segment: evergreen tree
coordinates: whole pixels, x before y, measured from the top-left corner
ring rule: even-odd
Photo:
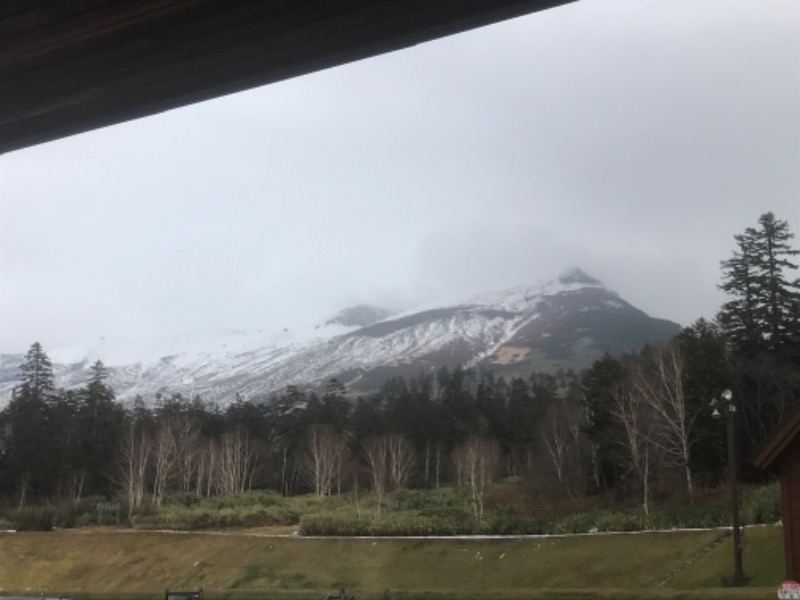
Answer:
[[[787,222],[776,219],[772,212],[760,216],[758,228],[747,228],[744,234],[734,236],[739,250],[734,252],[732,258],[722,262],[723,280],[719,287],[732,298],[722,306],[718,319],[738,350],[751,353],[761,348],[777,350],[789,343],[797,343],[797,337],[800,333],[800,279],[789,280],[784,271],[797,269],[797,264],[791,262],[790,258],[800,253],[789,246],[789,242],[794,236],[789,231]]]
[[[621,433],[611,411],[615,393],[626,376],[624,365],[616,359],[607,354],[593,363],[592,367],[583,374],[580,385],[583,397],[583,406],[585,414],[584,433],[588,437],[590,448],[590,467],[588,490],[595,493],[604,491],[613,487],[618,477],[621,463],[618,443]]]
[[[13,396],[6,410],[7,427],[9,432],[6,452],[11,476],[15,483],[9,487],[16,487],[22,505],[29,497],[41,497],[53,493],[57,487],[59,464],[54,438],[57,433],[52,414],[52,402],[55,398],[52,364],[40,344],[36,342],[31,346],[20,369],[20,386],[14,390]]]
[[[346,385],[335,378],[330,379],[326,387],[326,392],[322,399],[317,421],[333,425],[337,432],[341,432],[347,428],[352,406],[346,395]]]
[[[91,367],[91,378],[85,387],[80,390],[77,411],[78,428],[80,443],[80,453],[76,466],[79,473],[72,477],[73,482],[76,476],[86,478],[87,493],[110,494],[113,490],[114,461],[118,447],[123,436],[124,426],[124,411],[115,401],[114,389],[107,385],[108,371],[99,359]]]
[[[520,475],[530,470],[534,456],[534,446],[537,426],[540,419],[540,409],[537,405],[536,399],[524,378],[514,378],[511,382],[509,391],[507,417],[508,421],[508,445],[511,451],[512,469],[515,475]]]
[[[721,309],[718,318],[731,343],[731,388],[742,403],[742,417],[736,421],[744,436],[743,452],[752,451],[800,400],[800,384],[797,374],[800,363],[800,279],[791,279],[787,272],[798,268],[790,259],[800,253],[789,246],[792,235],[786,221],[779,220],[770,212],[759,217],[758,227],[746,229],[744,234],[735,236],[739,249],[731,259],[722,262],[722,282],[720,286],[731,298]]]
[[[788,280],[784,273],[784,269],[796,270],[799,266],[788,259],[799,254],[800,250],[790,249],[789,242],[794,236],[789,230],[787,221],[776,220],[772,213],[767,213],[758,220],[761,227],[756,246],[759,262],[757,266],[756,278],[760,291],[760,305],[756,316],[763,324],[764,331],[773,349],[792,342],[798,343],[797,336],[800,332],[800,279]]]
[[[28,399],[46,400],[48,396],[53,394],[55,390],[52,363],[39,342],[35,342],[26,354],[25,361],[20,365],[21,383],[20,395]]]

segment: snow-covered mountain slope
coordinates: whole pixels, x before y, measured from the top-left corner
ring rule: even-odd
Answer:
[[[448,366],[480,366],[507,375],[528,375],[532,370],[581,369],[606,352],[638,351],[644,344],[665,340],[680,329],[677,324],[648,317],[578,269],[563,274],[557,280],[433,304],[392,316],[382,309],[362,305],[344,310],[321,326],[302,331],[281,330],[255,333],[228,332],[224,336],[196,341],[137,361],[117,362],[102,356],[61,364],[57,351],[53,355],[58,386],[79,386],[87,379],[90,362],[100,357],[110,368],[110,383],[123,401],[140,395],[150,400],[158,393],[200,394],[208,400],[231,401],[237,393],[250,398],[266,397],[291,385],[315,387],[336,376],[354,391],[370,391],[394,375],[414,376]],[[22,355],[0,355],[0,391],[6,399],[17,375]]]

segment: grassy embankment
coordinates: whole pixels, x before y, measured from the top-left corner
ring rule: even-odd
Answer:
[[[340,587],[355,591],[363,598],[379,598],[388,589],[392,598],[656,598],[775,598],[774,588],[784,579],[781,531],[779,526],[748,528],[745,535],[745,567],[752,580],[748,590],[717,590],[721,577],[730,573],[732,549],[729,537],[658,589],[655,584],[683,566],[695,553],[721,536],[719,531],[595,535],[517,539],[330,539],[266,536],[255,532],[201,533],[169,533],[136,531],[76,530],[0,534],[0,586],[3,590],[71,593],[77,598],[114,600],[156,598],[166,589],[205,587],[208,599],[317,598]]]

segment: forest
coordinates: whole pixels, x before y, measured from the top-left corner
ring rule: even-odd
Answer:
[[[755,225],[734,236],[735,250],[721,265],[720,287],[728,298],[713,320],[698,319],[667,343],[624,356],[603,356],[584,372],[531,373],[529,377],[506,380],[487,371],[459,367],[410,379],[392,378],[374,393],[353,398],[342,383],[332,379],[322,394],[290,386],[267,402],[252,403],[238,396],[223,406],[169,392],[123,405],[107,384],[107,367],[96,361],[86,384],[79,389],[56,389],[48,353],[34,342],[20,367],[19,383],[0,415],[0,504],[8,510],[98,497],[121,502],[128,517],[158,509],[171,494],[205,498],[266,489],[282,496],[312,495],[326,497],[362,492],[371,494],[379,517],[384,496],[400,489],[462,488],[475,521],[482,520],[488,490],[496,481],[514,479],[541,502],[580,501],[589,497],[647,509],[656,499],[697,496],[724,483],[726,475],[725,419],[733,419],[743,482],[764,483],[768,476],[751,465],[750,457],[778,423],[800,404],[800,279],[790,277],[797,268],[789,224],[766,212]]]

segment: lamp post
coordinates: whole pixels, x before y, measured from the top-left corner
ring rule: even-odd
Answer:
[[[730,389],[725,389],[719,398],[715,398],[710,402],[713,408],[712,417],[716,419],[724,419],[726,423],[728,454],[729,485],[731,498],[731,518],[734,553],[734,576],[723,578],[722,585],[733,586],[741,586],[746,584],[748,578],[744,575],[742,557],[743,549],[741,541],[741,532],[739,516],[739,506],[734,419],[737,409],[732,401],[733,395]]]

